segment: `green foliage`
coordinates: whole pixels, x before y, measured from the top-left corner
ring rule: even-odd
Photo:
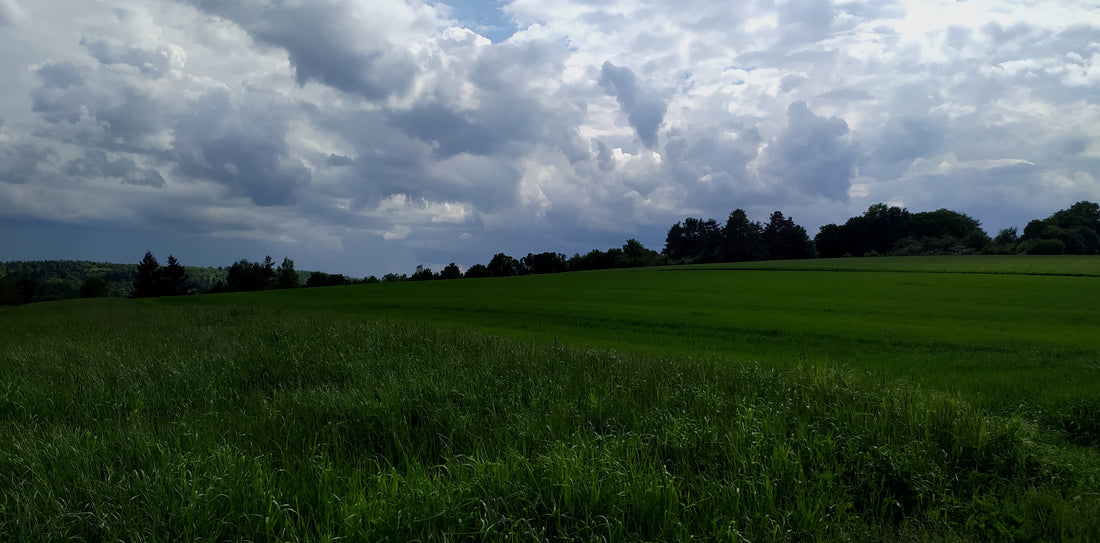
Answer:
[[[497,253],[491,260],[487,266],[489,276],[496,277],[509,277],[523,274],[526,270],[523,267],[521,262],[510,256],[503,253]]]
[[[816,254],[813,243],[804,229],[778,211],[773,212],[767,225],[750,221],[743,209],[735,209],[729,216],[724,227],[719,227],[717,221],[689,218],[672,226],[666,238],[666,244],[662,253],[670,262],[687,263],[732,262],[757,260],[814,258]]]
[[[488,267],[482,264],[475,264],[468,269],[464,275],[467,278],[478,278],[489,277],[490,275]]]
[[[177,296],[195,293],[187,270],[174,256],[170,255],[165,266],[161,266],[151,252],[147,252],[137,267],[134,276],[132,297],[137,298],[167,296]]]
[[[666,244],[662,253],[673,261],[708,262],[717,261],[720,257],[723,239],[723,232],[716,220],[689,217],[671,227],[666,237]]]
[[[1066,209],[1056,212],[1046,219],[1030,221],[1025,228],[1018,251],[1024,254],[1062,254],[1053,252],[1059,248],[1059,244],[1052,241],[1060,242],[1061,251],[1068,254],[1097,254],[1100,250],[1100,204],[1085,201],[1081,201]]]
[[[171,255],[169,255],[167,262],[161,272],[160,278],[162,295],[173,296],[190,294],[194,292],[189,275],[185,267],[180,264],[178,260]]]
[[[154,301],[95,300],[0,311],[0,474],[0,534],[10,540],[297,540],[424,541],[589,540],[640,541],[951,540],[984,541],[1045,540],[1090,541],[1100,537],[1097,452],[1062,444],[1018,416],[992,416],[960,398],[925,392],[859,372],[803,366],[781,370],[709,356],[667,358],[531,341],[335,313],[251,305],[260,299],[356,293],[352,287]],[[388,285],[402,291],[532,282],[560,276]],[[638,271],[574,275],[627,278]]]
[[[81,298],[95,298],[108,296],[108,289],[106,281],[101,277],[89,277],[84,282],[81,287],[79,294]]]
[[[1062,240],[1056,239],[1029,239],[1022,242],[1018,245],[1018,251],[1020,254],[1033,255],[1058,255],[1066,253],[1066,245]]]
[[[298,272],[294,269],[294,261],[285,257],[277,271],[276,288],[283,289],[298,288],[300,285],[300,280]]]
[[[460,268],[453,262],[451,262],[439,273],[439,278],[444,280],[457,279],[462,278],[463,274]]]
[[[413,273],[407,280],[414,281],[420,281],[438,279],[438,275],[432,272],[432,270],[421,265],[418,265],[415,273]]]
[[[307,287],[341,286],[349,283],[347,278],[341,274],[328,274],[323,272],[316,271],[311,272],[305,285]]]
[[[160,296],[162,291],[161,284],[162,267],[152,253],[147,251],[135,271],[134,278],[132,296],[136,298],[151,297]]]
[[[131,295],[137,266],[133,264],[124,264],[78,261],[17,261],[0,263],[0,305],[16,305],[25,303],[86,297],[89,292],[84,290],[85,285],[95,286],[98,280],[105,282],[105,291],[96,290],[94,294],[112,297],[127,297]],[[194,289],[200,292],[207,292],[219,281],[225,281],[225,269],[187,266],[185,270]]]
[[[235,263],[229,268],[226,280],[226,290],[231,292],[264,290],[274,287],[277,276],[274,267],[274,262],[268,255],[263,263],[253,262],[243,259]]]
[[[544,253],[534,254],[529,253],[526,257],[522,258],[520,263],[525,271],[532,274],[558,273],[565,272],[568,268],[568,263],[564,254],[551,252],[542,252]]]
[[[861,216],[851,218],[843,225],[830,224],[822,227],[815,239],[818,255],[824,258],[834,258],[843,256],[888,255],[904,256],[946,254],[974,254],[991,244],[991,240],[980,226],[980,221],[959,212],[943,209],[927,212],[911,213],[905,209],[880,203],[873,205]]]

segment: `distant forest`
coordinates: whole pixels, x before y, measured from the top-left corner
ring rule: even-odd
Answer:
[[[733,210],[722,225],[715,218],[685,218],[670,227],[661,252],[646,248],[637,239],[629,239],[622,247],[567,256],[557,252],[530,253],[520,259],[499,252],[486,264],[476,264],[464,271],[453,262],[437,272],[420,265],[412,275],[396,274],[358,279],[316,271],[298,271],[288,257],[277,266],[270,256],[260,263],[244,259],[224,268],[184,266],[170,255],[164,266],[149,252],[137,265],[78,261],[17,261],[0,263],[0,306],[83,297],[141,297],[342,285],[346,284],[510,276],[658,265],[836,257],[993,254],[1098,254],[1100,250],[1100,205],[1083,200],[1044,219],[1031,220],[1021,233],[1010,227],[990,238],[977,220],[965,214],[945,209],[917,213],[880,203],[841,224],[825,224],[811,240],[806,230],[780,211],[773,212],[765,223],[751,221],[743,209]]]

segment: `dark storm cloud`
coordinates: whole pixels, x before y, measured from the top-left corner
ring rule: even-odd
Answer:
[[[353,209],[373,208],[392,195],[400,194],[416,200],[472,202],[479,210],[490,212],[511,206],[516,202],[516,189],[522,173],[513,162],[499,156],[490,156],[470,152],[483,146],[506,144],[496,134],[490,135],[487,142],[462,144],[458,138],[464,132],[454,132],[437,137],[444,143],[439,143],[428,129],[435,120],[454,114],[436,104],[437,116],[425,115],[420,119],[390,117],[380,112],[359,112],[349,115],[337,115],[313,111],[314,121],[320,125],[343,134],[354,148],[354,154],[325,158],[327,173],[336,183],[333,189],[341,196],[353,198]],[[475,125],[466,125],[465,134],[472,134],[479,128]],[[439,124],[440,131],[454,128]],[[418,135],[425,137],[428,141],[419,140]],[[422,127],[426,132],[417,134]]]
[[[942,120],[939,124],[927,117],[904,117],[891,119],[884,128],[879,138],[880,143],[875,152],[876,157],[887,162],[909,161],[918,157],[932,155],[938,151],[943,140],[943,131]]]
[[[288,154],[285,138],[288,129],[285,121],[276,111],[241,107],[233,101],[227,92],[216,90],[191,103],[188,114],[179,121],[170,155],[177,165],[179,172],[187,177],[214,181],[224,186],[230,194],[248,197],[259,206],[291,204],[298,190],[310,183],[311,175],[298,159]]]
[[[46,63],[37,69],[36,72],[43,82],[43,88],[60,89],[67,89],[72,86],[84,85],[84,78],[76,65],[69,63]]]
[[[105,152],[98,150],[88,151],[83,157],[66,162],[62,170],[65,174],[79,178],[107,177],[116,178],[125,184],[150,186],[159,188],[165,186],[165,181],[159,172],[154,169],[140,168],[130,157],[124,157],[113,159],[109,158]]]
[[[192,0],[193,4],[208,12],[235,22],[258,41],[284,49],[288,55],[299,85],[304,85],[311,80],[371,100],[379,100],[394,95],[404,94],[409,88],[418,69],[410,53],[404,48],[391,45],[377,35],[384,34],[385,28],[364,29],[355,27],[348,4],[329,2],[313,2],[297,5],[278,3],[267,6],[228,4],[219,0]],[[368,46],[356,47],[365,38],[377,42]]]
[[[71,124],[79,121],[82,115],[82,111],[86,103],[85,97],[74,88],[84,85],[84,78],[79,68],[71,63],[47,63],[36,70],[36,74],[43,84],[31,91],[32,111],[39,114],[46,121],[52,123],[67,122]]]
[[[845,120],[836,117],[826,118],[814,114],[804,101],[791,103],[787,110],[788,126],[769,147],[767,160],[762,169],[762,174],[785,186],[806,194],[822,196],[831,200],[846,201],[852,178],[855,174],[858,155],[855,145],[846,139],[849,129]]]
[[[22,141],[9,144],[0,144],[0,182],[15,184],[24,184],[36,181],[41,174],[40,166],[56,158],[57,154],[52,147],[40,145],[27,141]]]
[[[609,61],[605,61],[600,72],[599,83],[610,96],[615,96],[623,112],[627,114],[629,122],[644,145],[653,150],[657,145],[657,130],[663,121],[667,108],[666,103],[650,90],[638,83],[634,74],[629,68],[616,66]]]
[[[500,151],[502,147],[515,141],[511,136],[515,134],[522,134],[528,130],[527,124],[532,120],[529,112],[522,110],[509,110],[497,109],[493,112],[467,111],[456,111],[440,103],[425,103],[408,110],[394,112],[389,122],[407,134],[432,144],[436,157],[447,158],[462,153],[485,155]],[[493,124],[494,119],[506,124],[499,127]]]
[[[147,139],[169,129],[171,125],[170,112],[179,105],[179,101],[166,102],[163,98],[155,98],[137,82],[109,80],[113,88],[106,87],[102,81],[92,82],[82,69],[69,64],[46,64],[35,72],[43,83],[30,91],[32,105],[31,110],[52,125],[70,125],[68,129],[61,127],[53,128],[48,136],[65,141],[113,149],[140,152],[148,151]],[[96,74],[99,80],[105,74]]]

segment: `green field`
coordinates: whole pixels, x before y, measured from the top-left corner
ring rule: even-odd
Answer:
[[[864,540],[1100,540],[1100,283],[1098,258],[854,259],[794,263],[653,268],[510,278],[403,283],[145,300],[78,300],[0,309],[0,540],[365,540],[684,540],[725,541]]]
[[[982,406],[1007,411],[1045,401],[1100,398],[1100,279],[1075,274],[1100,270],[1100,259],[1087,257],[1024,258],[1014,257],[965,258],[901,257],[762,263],[782,271],[732,268],[728,265],[631,269],[511,278],[368,285],[345,288],[202,297],[203,304],[248,304],[317,309],[410,320],[543,340],[669,356],[717,356],[740,361],[758,361],[770,367],[812,365],[869,371],[886,379],[905,378],[947,393],[960,393]],[[953,265],[967,271],[962,274],[925,271],[949,269]],[[910,263],[917,272],[886,272]],[[802,270],[806,262],[831,271]],[[1062,267],[1074,276],[1051,276]],[[837,271],[848,265],[857,271]]]

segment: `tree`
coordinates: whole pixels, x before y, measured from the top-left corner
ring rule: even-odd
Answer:
[[[863,216],[863,221],[857,222],[863,227],[859,229],[859,236],[863,241],[860,255],[870,252],[885,254],[889,252],[896,242],[911,235],[910,224],[910,214],[906,209],[881,203],[877,203],[870,206]]]
[[[418,265],[415,272],[409,278],[410,281],[419,281],[432,280],[438,277],[433,273],[431,269],[426,267],[422,265]]]
[[[491,275],[486,265],[480,264],[475,264],[468,269],[465,273],[465,278],[477,278],[490,277]]]
[[[1042,240],[1058,240],[1065,254],[1095,254],[1100,251],[1100,204],[1080,200],[1067,209],[1060,210],[1043,220],[1032,220],[1026,225],[1017,250],[1031,254],[1051,254],[1059,248],[1058,244],[1050,243],[1036,243]],[[1045,253],[1035,253],[1041,250]]]
[[[504,277],[522,275],[525,271],[522,265],[519,261],[512,257],[503,253],[497,253],[491,260],[487,267],[491,276],[498,277]]]
[[[269,277],[268,272],[264,265],[243,259],[231,265],[226,280],[226,286],[227,290],[232,292],[239,291],[254,291],[263,290],[269,285]],[[271,277],[274,273],[272,268]]]
[[[189,275],[185,267],[181,265],[177,259],[170,255],[165,266],[160,269],[160,279],[158,287],[158,295],[165,296],[175,296],[188,294],[192,291],[192,287]]]
[[[297,288],[301,285],[298,274],[294,267],[294,261],[285,257],[277,271],[277,281],[276,288],[283,289],[288,289]]]
[[[622,247],[616,267],[640,267],[653,265],[658,260],[659,254],[655,251],[648,249],[637,239],[631,238],[626,241]]]
[[[711,262],[718,259],[722,241],[722,231],[715,219],[687,218],[683,221],[672,226],[666,238],[666,246],[662,252],[671,260],[685,260],[693,262]]]
[[[147,251],[141,262],[138,265],[134,276],[132,296],[135,298],[159,296],[161,291],[161,267],[158,261],[151,253]]]
[[[793,219],[787,218],[780,211],[776,211],[771,214],[768,225],[764,227],[761,236],[765,249],[770,259],[802,259],[815,257],[815,250],[804,228],[794,223]]]
[[[814,244],[820,257],[825,258],[835,258],[845,256],[852,256],[848,248],[848,239],[845,227],[837,224],[827,224],[820,227],[818,234],[814,237]]]
[[[762,228],[760,224],[749,220],[745,211],[741,209],[737,209],[730,213],[725,226],[722,231],[722,239],[720,259],[725,262],[734,262],[758,260],[764,258],[765,251],[762,239]]]
[[[461,269],[453,262],[452,262],[445,266],[439,275],[439,279],[457,279],[463,276]]]
[[[263,281],[263,286],[260,290],[275,287],[277,275],[275,269],[275,265],[271,255],[266,255],[263,264],[263,271],[262,275]]]
[[[526,257],[522,258],[520,263],[527,272],[533,274],[561,273],[567,270],[567,262],[564,254],[549,252],[542,252],[544,253],[534,254],[529,253]]]

